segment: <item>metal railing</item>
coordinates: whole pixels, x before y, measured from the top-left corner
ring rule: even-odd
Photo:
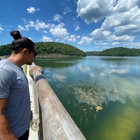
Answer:
[[[85,138],[70,116],[50,86],[42,74],[43,73],[43,69],[41,67],[37,66],[31,66],[29,71],[30,75],[33,79],[35,83],[36,89],[38,94],[40,110],[40,124],[39,131],[41,134],[43,140],[86,140]]]

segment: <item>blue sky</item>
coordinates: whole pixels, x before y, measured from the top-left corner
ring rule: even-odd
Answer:
[[[140,30],[139,26],[140,22],[140,0],[77,0],[39,0],[41,1],[33,0],[26,0],[22,1],[16,0],[0,0],[0,45],[8,44],[12,42],[13,39],[10,35],[10,31],[15,30],[15,29],[20,31],[22,36],[27,37],[31,39],[35,42],[46,42],[50,41],[67,43],[72,45],[84,51],[99,51],[110,48],[122,46],[130,48],[140,48]]]

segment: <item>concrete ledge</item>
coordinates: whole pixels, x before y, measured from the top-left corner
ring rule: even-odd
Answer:
[[[29,134],[29,139],[27,140],[39,140],[38,132],[39,130],[38,124],[39,122],[39,116],[38,101],[38,97],[34,97],[36,96],[36,92],[35,85],[33,80],[29,74],[29,69],[30,69],[29,67],[31,66],[27,65],[27,76],[26,74],[29,84],[30,98],[31,106],[31,110],[33,114],[33,120],[31,122]]]

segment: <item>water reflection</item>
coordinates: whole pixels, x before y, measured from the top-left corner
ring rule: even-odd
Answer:
[[[73,58],[75,57],[69,58],[70,57],[66,58],[47,58],[49,59],[43,58],[39,58],[36,60],[35,61],[36,65],[40,65],[42,67],[47,67],[51,68],[49,67],[56,68],[62,68],[71,66],[75,64],[75,63],[79,63],[77,62],[83,59],[83,58],[78,57],[80,58]]]
[[[105,57],[90,57],[80,60],[68,61],[68,64],[73,61],[72,65],[64,67],[54,66],[56,68],[48,67],[44,67],[44,75],[49,82],[55,92],[70,114],[76,123],[84,134],[88,140],[93,140],[93,138],[99,140],[125,139],[132,140],[132,137],[139,137],[138,133],[140,126],[138,115],[140,115],[138,111],[140,104],[140,68],[139,62],[140,58],[114,58],[112,61],[111,58]],[[67,60],[61,60],[61,63],[67,63]],[[126,130],[129,126],[130,130]],[[123,130],[122,134],[119,133]],[[129,118],[131,118],[131,124]],[[118,136],[115,138],[115,134]],[[102,134],[99,133],[102,131]]]
[[[97,65],[92,66],[87,63],[81,63],[77,65],[76,65],[72,67],[72,66],[68,69],[58,69],[54,70],[50,69],[46,70],[44,74],[47,73],[47,75],[50,71],[50,80],[49,77],[47,79],[50,81],[56,81],[62,83],[63,81],[63,85],[67,85],[67,84],[73,88],[72,94],[73,93],[76,97],[76,98],[79,102],[80,103],[86,103],[90,105],[95,106],[100,105],[101,107],[103,103],[107,103],[109,101],[119,101],[124,104],[125,102],[126,104],[126,98],[132,98],[132,92],[136,99],[137,97],[135,96],[139,96],[139,89],[140,91],[139,84],[140,80],[139,79],[138,74],[140,70],[140,67],[137,66],[137,71],[135,68],[136,75],[138,75],[136,78],[133,74],[133,69],[130,64],[126,66],[128,67],[121,67],[117,65],[116,64],[113,68],[111,64],[109,65],[105,63]],[[70,79],[74,81],[72,82],[71,86],[68,82]],[[128,88],[123,88],[123,86],[127,87]],[[63,88],[62,86],[61,84],[61,88]]]

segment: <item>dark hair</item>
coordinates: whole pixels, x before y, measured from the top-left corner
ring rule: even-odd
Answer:
[[[10,34],[14,39],[12,42],[11,49],[14,50],[19,50],[21,48],[26,48],[30,50],[34,50],[35,48],[35,44],[29,39],[25,37],[22,37],[19,31],[17,30],[10,32]]]

